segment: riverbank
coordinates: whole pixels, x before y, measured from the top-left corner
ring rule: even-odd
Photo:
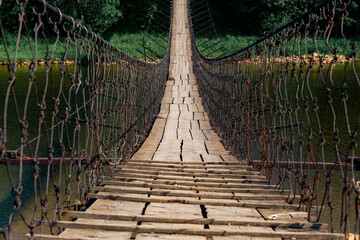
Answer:
[[[298,56],[281,57],[279,58],[267,59],[268,62],[275,63],[283,64],[290,63],[295,63],[299,65],[302,63],[307,66],[311,64],[314,65],[320,65],[320,61],[323,65],[334,64],[343,64],[348,62],[352,62],[352,59],[345,56],[339,55],[336,59],[331,55],[325,55],[321,56],[316,53],[312,55],[304,55],[300,57]],[[258,57],[257,57],[250,59],[246,59],[243,61],[248,62],[259,63],[264,60]],[[18,61],[16,66],[29,66],[33,61]],[[68,65],[74,65],[76,61],[72,60],[67,60],[62,63]],[[51,62],[51,65],[58,65],[62,64],[60,59]],[[38,60],[38,65],[42,66],[48,64],[43,60]],[[155,59],[155,61],[151,61],[150,59],[147,59],[147,62],[151,62],[155,63],[161,61],[161,59]],[[8,65],[8,62],[0,61],[0,65],[4,66]],[[353,59],[357,62],[360,61],[360,57]]]
[[[283,64],[287,64],[287,63],[291,64],[295,63],[297,65],[303,64],[307,66],[312,65],[318,65],[323,64],[321,65],[338,64],[342,64],[353,61],[353,59],[346,56],[341,55],[337,55],[336,57],[333,55],[320,55],[316,53],[309,55],[296,56],[298,55],[290,56],[279,57],[275,58],[267,59],[267,62],[274,63]],[[246,62],[252,62],[259,63],[265,61],[260,57],[256,57],[251,59],[245,59]],[[354,57],[354,61],[358,62],[360,59],[359,57],[355,58]]]
[[[157,42],[152,41],[141,32],[136,33],[131,33],[117,34],[119,33],[108,34],[105,39],[115,46],[128,54],[143,60],[143,48],[140,44],[146,43],[144,45],[159,56],[155,56],[147,51],[147,55],[151,56],[151,59],[158,61],[165,53],[167,45],[167,36],[161,36],[152,34],[148,35]],[[79,55],[73,43],[70,43],[69,47],[67,50],[65,39],[60,40],[61,44],[58,42],[54,48],[55,39],[49,37],[46,42],[43,38],[38,38],[37,49],[37,54],[38,64],[45,64],[45,60],[50,57],[55,60],[51,61],[55,64],[59,64],[65,53],[66,52],[67,63],[74,63],[75,53]],[[16,58],[17,65],[30,65],[34,57],[34,39],[27,40],[24,35],[23,38],[19,43],[16,51],[17,35],[6,33],[5,37],[7,48],[11,61],[13,61],[15,52],[17,53]],[[5,50],[4,44],[0,42],[0,65],[7,65],[8,61],[8,57]],[[86,59],[85,51],[82,50],[81,58]],[[155,42],[162,43],[159,45]],[[85,43],[84,49],[87,47]]]
[[[242,36],[236,35],[227,34],[223,35],[219,35],[218,37],[209,37],[200,39],[196,39],[200,51],[205,55],[223,46],[223,51],[219,51],[212,55],[211,54],[211,58],[215,58],[225,53],[230,54],[244,48],[258,40],[260,38],[257,36]],[[334,47],[336,44],[337,50],[338,60],[345,63],[346,56],[350,56],[352,52],[351,48],[343,38],[337,39],[329,39],[329,46]],[[323,39],[321,39],[316,42],[317,46],[316,54],[323,56],[326,60],[331,54],[330,50]],[[300,54],[304,56],[305,47],[305,42],[307,47],[306,52],[310,53],[314,52],[313,45],[313,38],[307,38],[306,41],[302,38],[302,47],[301,51],[304,53]],[[297,45],[295,48],[292,43],[291,47],[286,52],[287,57],[297,56],[299,51]],[[360,46],[360,37],[354,39],[349,39],[349,42],[353,43],[354,41],[356,46]],[[205,50],[210,46],[215,44],[220,41],[220,43],[208,50]],[[306,56],[310,56],[310,54]]]
[[[145,46],[150,49],[153,53],[146,51],[148,56],[147,61],[158,61],[160,56],[164,55],[167,44],[167,36],[151,35],[152,40],[141,32],[136,33],[115,33],[107,34],[105,37],[110,43],[127,53],[140,59],[144,58],[143,53],[144,49],[141,45],[145,40]],[[229,54],[233,53],[245,47],[259,39],[257,36],[240,36],[227,34],[212,38],[204,38],[198,41],[199,48],[205,55],[212,51],[205,49],[209,46],[213,45],[220,41],[222,41],[211,50],[223,47],[223,51],[219,51],[210,57],[213,58],[220,56],[224,53]],[[319,64],[321,60],[325,64],[329,64],[334,60],[327,47],[324,41],[318,41],[317,44],[318,53],[311,55],[303,55],[300,57],[294,52],[292,53],[288,52],[286,57],[276,58],[275,61],[278,62],[288,61],[299,63],[302,61],[309,64],[311,57],[314,64]],[[66,48],[59,44],[53,49],[53,44],[47,44],[54,42],[51,38],[46,42],[42,39],[38,39],[38,52],[37,56],[39,65],[46,65],[45,59],[50,53],[53,59],[52,64],[59,64],[63,56]],[[22,41],[19,43],[17,54],[17,64],[21,66],[24,65],[30,65],[33,58],[33,54],[31,49],[35,45],[29,45],[29,41]],[[351,54],[351,50],[344,39],[338,39],[336,43],[338,54],[336,63],[344,63],[352,60],[347,57]],[[14,56],[16,41],[16,35],[6,34],[6,40],[11,60]],[[74,64],[75,54],[75,47],[70,44],[67,54],[66,64]],[[7,56],[3,44],[0,44],[0,65],[7,65]],[[307,39],[307,47],[312,45],[312,39]],[[360,39],[350,40],[355,41],[356,46],[360,46]],[[334,40],[330,38],[329,44],[334,47]],[[308,47],[308,52],[312,52],[311,47]],[[360,60],[358,57],[356,61]]]

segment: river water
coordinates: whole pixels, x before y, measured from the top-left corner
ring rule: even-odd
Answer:
[[[8,172],[10,173],[15,186],[19,183],[19,166],[10,166],[8,170],[5,165],[0,165],[0,200],[0,227],[5,227],[9,222],[9,216],[12,212],[14,200],[12,193],[12,187],[9,181]],[[346,81],[347,87],[349,113],[348,113],[350,120],[358,119],[358,115],[360,110],[360,89],[357,82],[352,78],[343,74],[345,66],[350,76],[352,68],[344,64],[337,64],[334,69],[333,74],[335,85],[340,86]],[[38,214],[39,210],[34,211],[34,166],[24,166],[22,178],[22,182],[24,189],[21,195],[21,199],[22,205],[21,210],[27,221],[31,220],[34,213]],[[17,119],[15,105],[12,99],[9,105],[8,118],[7,137],[8,135],[7,149],[16,150],[19,146],[21,133]],[[340,218],[341,199],[343,187],[343,179],[339,171],[333,171],[332,176],[333,187],[332,202],[334,209],[334,221],[335,229],[337,232],[339,226]],[[19,112],[23,113],[24,101],[27,91],[29,72],[29,66],[18,67],[17,74],[17,81],[15,85],[16,98]],[[37,135],[39,112],[36,107],[37,98],[35,93],[30,95],[27,118],[29,125],[29,139]],[[52,99],[58,88],[61,76],[59,66],[53,65],[53,71],[52,84],[46,98],[47,106],[46,114],[51,115],[54,108]],[[0,127],[2,130],[4,118],[3,114],[4,110],[4,102],[9,74],[8,70],[6,66],[0,66]],[[15,214],[11,220],[12,232],[14,239],[25,239],[24,233],[30,232],[18,214]],[[36,87],[37,95],[42,97],[45,87],[45,67],[40,65],[36,71]],[[345,130],[346,120],[340,106],[338,112],[339,118],[337,124],[342,125],[340,137],[342,141],[350,141]],[[48,198],[48,209],[53,209],[55,204],[55,196],[53,187],[49,187]],[[46,184],[46,176],[49,169],[45,166],[40,166],[41,170],[41,183]],[[330,224],[329,208],[326,207],[320,221]],[[40,143],[39,155],[47,156],[47,146],[46,141]],[[313,70],[311,87],[316,87],[319,76]],[[330,162],[334,162],[334,153],[331,151],[326,151],[326,161]],[[68,90],[70,85],[70,80],[66,78],[63,82],[64,93]],[[326,98],[326,93],[319,91],[313,91],[321,99]],[[323,178],[319,183],[319,192],[323,192],[325,182]],[[73,194],[76,194],[76,190],[77,186],[74,180],[70,185],[74,189]],[[308,174],[310,179],[313,177],[314,171],[309,169]],[[360,62],[356,62],[356,68],[360,75]],[[322,112],[321,102],[325,102],[319,100],[320,115],[325,114]],[[60,156],[59,148],[55,148],[55,156]],[[334,93],[334,99],[341,97],[339,94]],[[354,216],[352,216],[348,222],[354,222]],[[331,133],[331,124],[326,127]],[[56,142],[59,137],[56,133],[54,136]],[[360,179],[360,174],[356,172],[357,179]],[[59,170],[55,167],[51,170],[55,172]],[[52,212],[48,213],[50,220],[52,217]],[[70,72],[73,67],[68,65]],[[60,103],[60,109],[65,108]],[[61,181],[58,178],[54,181]],[[331,142],[331,137],[327,140]],[[346,148],[341,150],[346,152]],[[65,178],[65,173],[61,176]],[[353,208],[353,198],[351,203]],[[45,191],[44,187],[41,191]],[[352,198],[356,196],[352,194]]]

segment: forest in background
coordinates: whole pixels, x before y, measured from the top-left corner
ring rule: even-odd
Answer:
[[[211,41],[222,40],[226,51],[230,53],[251,43],[257,36],[261,36],[287,22],[296,16],[312,7],[316,2],[309,0],[230,0],[226,1],[212,0],[207,0],[219,36],[209,36],[208,38],[215,38]],[[135,49],[134,42],[141,42],[143,37],[142,32],[146,30],[149,21],[152,17],[154,12],[159,11],[164,13],[169,9],[164,9],[161,4],[156,5],[154,0],[49,0],[46,1],[62,10],[62,12],[71,16],[77,21],[83,24],[123,50],[131,54],[139,57],[139,53]],[[18,27],[18,18],[19,6],[13,1],[3,1],[0,9],[0,13],[5,33],[11,44],[15,39]],[[359,36],[360,26],[360,6],[358,1],[353,1],[350,14],[345,23],[347,32],[352,36]],[[192,5],[200,1],[206,2],[202,0],[191,0]],[[161,0],[162,4],[168,0]],[[32,8],[28,8],[27,11],[32,11]],[[34,14],[28,14],[28,16],[34,16]]]

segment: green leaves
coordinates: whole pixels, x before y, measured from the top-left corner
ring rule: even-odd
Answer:
[[[119,8],[120,6],[120,0],[105,0],[101,1],[95,0],[81,0],[79,6],[80,4],[81,14],[83,19],[86,24],[90,26],[92,30],[98,33],[101,33],[105,31],[115,23],[119,21],[122,16],[122,14]]]

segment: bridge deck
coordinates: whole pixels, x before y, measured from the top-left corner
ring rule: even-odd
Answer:
[[[250,167],[238,160],[225,149],[218,136],[212,129],[198,93],[198,88],[192,69],[189,25],[187,17],[187,0],[174,0],[173,30],[171,56],[170,79],[167,83],[165,96],[162,101],[161,110],[149,136],[141,148],[127,164],[113,174],[109,180],[104,181],[102,187],[97,187],[98,193],[91,196],[97,199],[93,205],[84,212],[79,213],[73,212],[67,213],[78,218],[75,222],[57,222],[58,226],[67,228],[60,236],[56,237],[38,235],[37,238],[76,239],[202,239],[277,239],[297,237],[302,238],[342,238],[342,235],[332,235],[314,228],[324,228],[322,224],[311,224],[306,222],[306,212],[294,212],[298,205],[290,205],[284,201],[286,195],[268,185],[266,180]],[[272,214],[278,214],[275,220],[270,219]]]

